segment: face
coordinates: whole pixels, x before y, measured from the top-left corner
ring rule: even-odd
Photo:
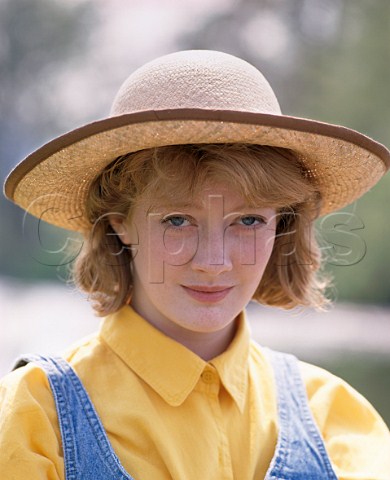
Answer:
[[[134,257],[132,265],[134,285],[131,303],[134,309],[157,328],[180,341],[180,336],[190,332],[215,333],[225,331],[251,299],[261,279],[271,254],[274,242],[276,224],[274,208],[250,207],[242,196],[229,185],[223,184],[201,187],[190,205],[161,203],[156,208],[149,198],[144,198],[133,210],[131,219],[111,223],[125,245],[131,245]]]

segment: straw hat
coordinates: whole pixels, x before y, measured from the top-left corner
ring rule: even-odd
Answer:
[[[283,147],[293,150],[306,168],[308,177],[317,185],[323,199],[321,214],[325,214],[351,203],[374,185],[384,174],[390,165],[390,152],[382,145],[351,129],[311,120],[282,115],[276,96],[268,82],[255,67],[231,55],[214,51],[193,50],[178,52],[158,58],[135,71],[124,83],[115,98],[109,118],[83,126],[51,141],[30,155],[11,172],[5,183],[5,195],[30,213],[48,222],[70,230],[79,230],[90,226],[84,212],[84,207],[91,182],[107,164],[120,155],[152,147],[180,144],[215,143],[248,143]]]

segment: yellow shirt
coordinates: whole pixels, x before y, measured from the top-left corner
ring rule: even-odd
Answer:
[[[186,348],[161,333],[140,317],[128,306],[104,319],[99,333],[81,342],[65,355],[81,378],[100,416],[114,450],[127,471],[138,480],[185,480],[260,479],[264,478],[274,452],[277,436],[277,416],[272,371],[261,348],[250,340],[248,329],[243,313],[239,318],[237,334],[227,351],[209,362],[204,361]],[[307,390],[311,410],[322,434],[337,476],[345,480],[390,480],[390,435],[388,429],[371,405],[347,384],[323,369],[301,362],[300,366]],[[53,398],[45,374],[36,366],[30,364],[7,375],[0,384],[0,477],[5,480],[52,480],[65,479],[60,435]]]

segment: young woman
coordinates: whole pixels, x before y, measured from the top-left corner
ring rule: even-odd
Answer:
[[[313,220],[355,200],[379,180],[389,166],[390,151],[372,140],[346,128],[282,115],[273,91],[259,71],[242,60],[220,52],[183,51],[160,58],[133,73],[117,93],[111,117],[80,128],[54,140],[31,155],[10,174],[4,187],[7,196],[31,213],[57,225],[84,233],[85,242],[73,268],[75,281],[90,297],[98,314],[104,317],[100,330],[59,357],[31,355],[19,361],[16,370],[3,379],[0,388],[0,469],[5,479],[181,479],[390,479],[390,434],[382,419],[370,404],[344,381],[321,369],[260,346],[251,340],[244,309],[250,300],[277,307],[313,306],[321,309],[328,301],[324,293],[329,280],[320,275],[322,260],[313,230]]]

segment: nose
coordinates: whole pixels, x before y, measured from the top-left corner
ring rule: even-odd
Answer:
[[[204,232],[199,234],[198,248],[191,262],[192,269],[195,271],[204,272],[214,276],[218,275],[224,272],[230,271],[233,267],[230,252],[226,247],[224,239],[224,229],[223,225],[212,225]]]

